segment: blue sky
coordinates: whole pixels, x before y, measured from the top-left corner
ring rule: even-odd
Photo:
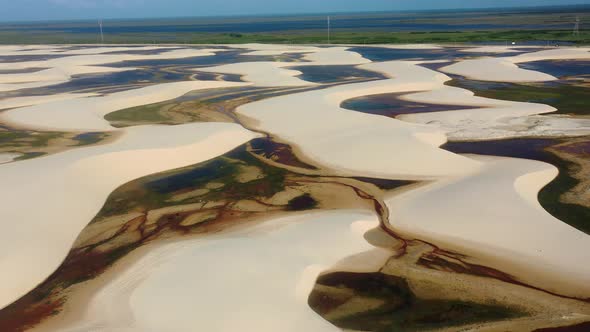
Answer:
[[[590,4],[590,0],[0,0],[0,21],[74,19],[163,17],[194,16],[244,15],[259,14],[304,13],[346,12],[365,11],[385,11],[408,10],[501,7],[579,4]]]

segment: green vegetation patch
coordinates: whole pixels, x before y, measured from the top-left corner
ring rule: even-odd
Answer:
[[[522,102],[543,103],[555,107],[557,110],[556,114],[590,115],[590,88],[566,84],[528,84],[506,83],[494,83],[475,81],[460,79],[455,79],[446,83],[448,85],[468,89],[472,91],[478,96],[489,98]]]
[[[464,31],[428,32],[366,31],[334,30],[331,36],[331,42],[335,44],[370,44],[393,43],[453,43],[525,41],[533,41],[542,42],[546,41],[565,42],[577,44],[590,44],[590,31],[580,31],[580,35],[574,36],[571,30],[510,30]],[[110,34],[106,36],[106,41],[113,44],[154,43],[224,44],[261,43],[328,43],[327,32],[315,30],[307,31],[281,31],[265,33],[223,33],[181,32],[169,33],[165,32],[145,33],[130,33]],[[80,33],[32,31],[0,31],[0,44],[46,44],[63,43],[74,44],[97,43],[97,35]]]
[[[590,235],[590,207],[574,204],[561,202],[561,196],[579,184],[579,181],[571,175],[574,172],[580,167],[574,163],[568,161],[548,152],[548,161],[560,170],[557,177],[540,191],[538,198],[541,204],[550,214],[559,219],[583,232]]]
[[[196,189],[208,189],[203,195],[183,200],[182,205],[197,202],[228,200],[233,201],[245,200],[255,198],[268,198],[279,192],[285,190],[285,178],[287,171],[280,168],[270,166],[262,162],[247,152],[245,144],[224,155],[211,160],[194,165],[145,177],[131,182],[119,188],[111,194],[100,213],[95,220],[109,216],[127,213],[135,209],[148,210],[181,204],[173,199],[176,195]],[[253,166],[261,170],[261,176],[254,180],[243,183],[237,180],[243,166]]]
[[[176,105],[175,103],[168,101],[167,102],[163,102],[133,107],[117,111],[106,115],[105,118],[107,121],[115,123],[120,122],[143,123],[152,123],[165,124],[171,120],[162,112]]]

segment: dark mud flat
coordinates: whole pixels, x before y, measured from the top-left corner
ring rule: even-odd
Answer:
[[[367,96],[346,100],[341,105],[342,108],[354,111],[371,114],[387,116],[388,117],[395,117],[399,115],[407,114],[433,112],[467,109],[474,108],[466,106],[444,105],[421,103],[406,101],[399,98],[402,96],[408,94],[408,92],[402,93],[393,93]]]
[[[413,293],[406,280],[396,276],[379,273],[362,273],[336,272],[320,276],[317,281],[316,286],[310,295],[308,302],[313,310],[339,328],[362,331],[388,332],[393,331],[419,331],[493,321],[519,317],[523,314],[512,309],[499,306],[460,301],[421,299]]]

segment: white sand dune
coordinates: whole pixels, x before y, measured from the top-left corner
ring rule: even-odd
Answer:
[[[76,149],[48,156],[0,166],[0,200],[4,203],[0,213],[0,221],[4,230],[0,235],[0,265],[3,271],[0,275],[0,308],[4,307],[35,287],[55,270],[65,257],[78,234],[98,212],[109,194],[118,186],[139,177],[200,162],[215,157],[240,145],[257,136],[238,125],[225,123],[197,123],[177,126],[146,126],[127,128],[121,138],[112,143]]]
[[[275,44],[277,45],[269,44],[243,44],[241,45],[231,45],[231,47],[236,48],[244,48],[252,51],[245,53],[243,55],[260,56],[270,56],[286,54],[291,53],[300,53],[317,52],[320,48],[313,46],[304,46],[292,45],[294,46]]]
[[[135,46],[131,47],[127,46],[113,46],[91,47],[87,47],[76,49],[70,49],[65,46],[51,46],[39,48],[35,47],[23,48],[0,48],[0,56],[17,56],[40,55],[48,55],[52,56],[57,55],[62,55],[66,56],[71,55],[79,55],[98,54],[114,52],[137,51],[164,50],[179,47],[167,46]]]
[[[198,69],[200,71],[243,75],[244,80],[251,82],[255,85],[260,86],[293,86],[316,85],[314,83],[303,80],[295,76],[301,75],[300,71],[289,69],[287,67],[306,65],[307,66],[334,65],[357,65],[371,62],[357,53],[349,51],[347,47],[333,47],[319,48],[315,47],[299,50],[306,53],[303,58],[306,62],[301,63],[285,62],[244,62]],[[263,47],[255,44],[243,46],[248,48],[257,49],[256,54],[274,54],[278,52],[286,52],[290,50],[298,50],[297,48],[287,48],[277,49],[280,45],[268,45]]]
[[[472,59],[459,61],[459,62],[442,68],[441,71],[453,74],[464,76],[472,79],[484,81],[519,82],[539,82],[556,80],[557,78],[551,75],[531,70],[523,69],[518,66],[507,58],[482,58],[480,59]]]
[[[389,44],[391,45],[373,45],[375,46],[392,49],[410,49],[423,50],[442,49],[442,47],[438,45],[432,44],[407,44],[393,45]],[[368,46],[366,45],[358,45],[361,46]],[[373,46],[372,44],[371,47]]]
[[[221,49],[176,49],[170,51],[159,53],[161,54],[130,54],[126,53],[116,54],[91,54],[85,55],[67,56],[38,61],[32,61],[5,63],[0,63],[0,69],[17,69],[40,68],[69,68],[77,66],[97,66],[126,61],[154,60],[163,59],[176,59],[192,57],[209,56],[215,55],[215,52],[224,51]]]
[[[317,52],[309,53],[305,54],[303,58],[305,60],[311,62],[312,65],[357,65],[361,64],[370,63],[371,61],[365,58],[358,53],[350,51],[348,47],[327,47],[319,49]]]
[[[191,91],[207,89],[232,87],[248,85],[249,83],[213,81],[187,81],[159,84],[137,89],[113,93],[108,95],[83,98],[57,100],[35,105],[13,109],[0,113],[0,119],[5,122],[18,127],[64,131],[105,131],[116,130],[104,118],[104,116],[117,110],[169,100],[179,97]]]
[[[461,50],[464,52],[471,53],[507,53],[516,52],[515,48],[524,48],[521,46],[511,46],[493,45],[489,45],[491,46],[472,47]]]
[[[45,81],[49,82],[54,81],[67,81],[74,75],[79,75],[91,73],[99,73],[108,72],[127,71],[131,69],[127,68],[112,68],[93,66],[82,66],[80,67],[63,67],[46,69],[31,73],[24,73],[4,74],[0,75],[0,83],[6,84],[10,83],[14,84],[19,83],[23,83]]]
[[[199,68],[198,71],[242,75],[244,80],[251,82],[257,86],[295,86],[314,85],[315,83],[308,82],[294,76],[302,75],[300,71],[287,69],[288,66],[293,66],[293,63],[283,62],[244,62],[242,63],[237,63],[205,68]]]
[[[61,84],[66,83],[70,80],[68,79],[62,80],[49,80],[32,82],[24,83],[0,83],[0,92],[4,92],[20,90],[25,89],[39,88],[48,86]]]
[[[524,69],[517,66],[517,63],[545,60],[582,59],[590,59],[590,53],[588,48],[580,48],[578,49],[561,49],[545,50],[537,52],[532,52],[510,57],[489,57],[478,59],[463,60],[451,65],[442,68],[441,71],[466,77],[477,80],[486,81],[513,82],[539,82],[557,80],[554,76],[536,71]]]
[[[590,60],[590,48],[586,47],[579,48],[552,49],[540,51],[521,54],[517,56],[510,57],[510,60],[515,63],[538,61],[547,60]]]
[[[494,157],[480,158],[486,164],[479,172],[456,179],[445,180],[390,198],[386,202],[390,210],[392,227],[406,236],[414,236],[462,253],[472,255],[490,266],[512,275],[525,283],[562,294],[582,298],[590,298],[590,267],[582,262],[587,261],[590,237],[553,217],[542,208],[537,199],[537,192],[557,175],[557,169],[552,165],[530,160]]]
[[[479,164],[466,158],[441,150],[437,147],[446,141],[445,136],[435,127],[411,124],[393,119],[386,119],[380,116],[361,113],[341,109],[340,105],[344,100],[360,96],[382,93],[425,90],[440,86],[448,77],[407,62],[394,62],[367,64],[360,68],[396,75],[395,79],[345,85],[319,90],[294,94],[272,98],[244,105],[238,108],[238,114],[254,119],[256,128],[271,133],[296,146],[308,157],[321,166],[335,169],[344,174],[354,176],[369,176],[385,178],[430,178],[468,172]]]
[[[71,99],[83,98],[88,97],[95,96],[98,94],[90,93],[61,93],[63,94],[58,94],[38,96],[18,97],[0,99],[0,110],[4,109],[21,107],[34,105],[57,101],[61,101]]]
[[[267,332],[284,331],[340,331],[310,309],[306,302],[319,273],[331,267],[342,258],[374,249],[363,237],[365,232],[379,224],[374,214],[352,211],[307,213],[268,221],[252,229],[198,239],[146,248],[146,254],[134,262],[118,262],[124,271],[110,279],[101,276],[95,283],[106,283],[91,299],[84,316],[71,315],[62,319],[62,324],[53,327],[65,332],[100,331],[168,331],[172,332],[191,331],[235,331],[239,330]],[[373,260],[357,272],[376,272],[389,256],[389,250]]]
[[[11,91],[28,88],[49,86],[69,81],[73,76],[78,75],[96,73],[104,73],[134,70],[137,68],[127,67],[108,67],[103,65],[126,61],[169,59],[176,59],[193,57],[210,56],[214,55],[222,49],[176,49],[170,51],[149,55],[127,54],[100,54],[67,56],[51,59],[39,61],[30,61],[11,63],[0,63],[0,70],[13,69],[44,68],[48,68],[37,72],[27,73],[6,74],[0,75],[0,92],[5,91]]]
[[[3,164],[11,162],[15,159],[21,156],[21,154],[17,153],[0,153],[0,164]]]

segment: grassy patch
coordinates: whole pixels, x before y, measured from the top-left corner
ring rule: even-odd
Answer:
[[[455,79],[447,83],[447,85],[468,89],[474,92],[478,96],[496,99],[524,102],[543,103],[555,107],[558,114],[586,115],[590,115],[590,107],[589,88],[564,84],[544,85],[532,84],[500,83],[502,84],[459,79]]]
[[[570,30],[508,30],[474,31],[424,32],[353,31],[334,31],[331,37],[331,42],[335,44],[369,44],[392,43],[450,43],[528,41],[558,41],[579,44],[590,44],[590,31],[581,31],[578,36],[574,36]],[[107,35],[108,43],[180,43],[205,44],[277,43],[328,43],[326,31],[310,31],[282,31],[266,33],[213,33],[191,32],[176,32],[172,33],[160,32],[146,34],[142,33],[124,33]],[[96,34],[70,33],[57,31],[52,33],[40,31],[0,31],[0,44],[57,43],[97,43]]]
[[[133,107],[117,111],[106,115],[105,119],[110,122],[128,122],[139,123],[143,122],[148,123],[164,123],[170,120],[160,112],[166,107],[175,105],[173,103],[167,102],[160,102],[162,103],[157,103]]]

